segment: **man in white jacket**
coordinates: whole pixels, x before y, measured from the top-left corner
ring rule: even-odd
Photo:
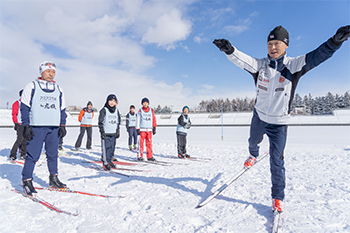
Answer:
[[[268,57],[260,59],[253,58],[241,52],[231,45],[229,41],[225,39],[216,39],[213,43],[222,51],[226,53],[227,58],[239,67],[247,71],[253,76],[256,88],[256,102],[250,129],[249,147],[250,157],[245,161],[244,166],[249,167],[253,165],[259,155],[259,148],[258,144],[262,141],[264,133],[269,137],[270,147],[270,166],[272,186],[272,207],[274,211],[283,212],[282,202],[284,198],[285,180],[284,155],[284,150],[286,142],[287,126],[290,116],[291,105],[298,82],[303,75],[310,70],[325,61],[332,56],[334,52],[340,48],[342,44],[350,35],[350,25],[338,29],[335,35],[321,45],[316,49],[304,55],[294,58],[288,57],[285,52],[289,45],[289,35],[286,29],[279,25],[269,33],[267,40]]]

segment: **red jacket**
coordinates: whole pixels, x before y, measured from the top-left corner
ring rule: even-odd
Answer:
[[[14,102],[12,106],[12,117],[13,123],[17,123],[22,124],[18,122],[18,114],[20,110],[20,100],[18,100]]]

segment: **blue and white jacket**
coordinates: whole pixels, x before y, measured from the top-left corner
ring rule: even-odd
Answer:
[[[295,58],[289,57],[286,54],[277,59],[265,58],[259,59],[253,58],[243,53],[235,48],[233,54],[227,55],[228,59],[239,67],[247,71],[253,76],[256,87],[256,100],[255,109],[260,119],[265,122],[272,124],[278,124],[283,125],[288,124],[290,118],[291,104],[294,97],[295,90],[300,78],[307,72],[317,66],[331,57],[335,51],[341,47],[339,46],[335,46],[330,39],[316,49],[304,55]]]

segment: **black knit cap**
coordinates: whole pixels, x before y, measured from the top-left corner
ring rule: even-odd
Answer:
[[[92,107],[93,105],[91,101],[90,101],[88,101],[87,106],[91,105]]]
[[[147,102],[149,105],[149,99],[146,97],[141,100],[141,104],[144,104],[142,103]]]
[[[275,40],[279,40],[283,42],[288,46],[289,46],[289,34],[287,30],[283,27],[281,26],[277,26],[269,33],[267,41]]]
[[[117,97],[113,94],[109,94],[111,95],[108,95],[106,103],[107,101],[108,103],[108,101],[113,99],[118,103]]]

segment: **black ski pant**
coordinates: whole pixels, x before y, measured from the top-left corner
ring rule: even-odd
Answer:
[[[12,148],[10,153],[10,157],[16,158],[18,148],[22,149],[21,150],[21,156],[25,156],[27,151],[27,142],[23,135],[23,133],[24,127],[21,125],[20,124],[17,130],[17,138]]]
[[[80,133],[76,142],[75,145],[76,148],[80,148],[85,131],[87,132],[87,138],[86,147],[87,149],[91,149],[92,139],[92,127],[85,127],[81,126],[80,129]]]
[[[178,154],[183,155],[187,154],[186,153],[186,148],[187,140],[186,138],[187,134],[185,134],[177,133],[177,146]]]

